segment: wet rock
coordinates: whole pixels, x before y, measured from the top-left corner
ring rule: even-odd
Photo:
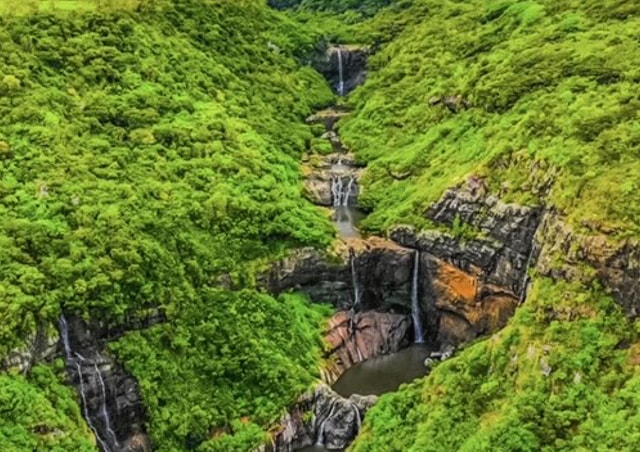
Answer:
[[[103,449],[116,451],[137,452],[151,450],[148,438],[145,432],[146,412],[142,399],[138,383],[134,377],[129,374],[109,355],[103,349],[104,343],[100,342],[88,324],[76,317],[61,318],[61,348],[65,353],[68,374],[72,383],[78,391],[81,406],[85,417],[90,425]]]
[[[342,95],[346,95],[366,80],[367,70],[367,61],[369,54],[369,49],[363,46],[349,45],[338,45],[334,46],[330,46],[323,51],[318,53],[314,58],[313,65],[317,70],[327,78],[336,92]],[[342,71],[342,87],[340,83],[340,74]]]
[[[334,205],[336,194],[335,186],[338,184],[343,188],[339,191],[343,201],[342,194],[346,192],[348,197],[348,205],[356,205],[359,191],[358,181],[362,173],[362,169],[356,166],[353,154],[345,153],[340,154],[336,153],[323,156],[314,156],[304,165],[305,183],[305,193],[308,199],[315,204],[323,206],[330,206]],[[351,190],[346,191],[351,185]]]
[[[411,319],[405,315],[369,311],[360,313],[356,313],[352,311],[343,311],[335,314],[329,322],[329,329],[325,336],[325,341],[329,346],[328,356],[331,366],[323,371],[323,381],[329,384],[334,383],[344,371],[359,362],[382,355],[398,351],[409,343],[409,332],[411,328]]]
[[[314,444],[324,445],[327,449],[342,449],[347,447],[356,437],[361,427],[362,422],[367,412],[377,401],[377,396],[367,396],[353,395],[348,398],[344,398],[332,390],[328,385],[320,384],[311,392],[305,394],[299,400],[282,418],[279,430],[273,433],[271,442],[258,448],[253,452],[290,452]]]
[[[347,110],[340,108],[336,107],[334,108],[322,110],[306,118],[306,122],[309,124],[324,124],[327,131],[334,130],[334,126],[336,122],[350,114]]]
[[[373,309],[406,313],[411,313],[410,290],[414,251],[383,239],[374,238],[351,240],[332,255],[316,250],[307,248],[294,251],[286,258],[273,264],[270,270],[260,277],[261,284],[275,294],[292,289],[307,293],[313,301],[330,303],[339,308],[347,310],[354,306],[354,283],[349,248],[354,249],[353,262],[355,266],[357,284],[361,292],[361,305],[357,307],[360,311]]]
[[[421,250],[421,276],[423,296],[423,309],[427,314],[430,329],[437,331],[437,338],[440,343],[457,344],[469,341],[480,335],[488,334],[501,328],[513,314],[518,304],[525,296],[528,283],[528,270],[534,263],[538,247],[534,238],[542,216],[540,209],[504,203],[495,197],[486,193],[481,180],[472,178],[466,186],[450,190],[436,203],[425,212],[425,216],[434,222],[454,228],[454,224],[466,224],[475,233],[473,237],[462,237],[436,230],[417,232],[412,228],[400,226],[391,231],[391,238],[402,245]]]
[[[363,419],[367,412],[377,401],[377,396],[367,396],[353,395],[347,399],[337,394],[328,385],[319,385],[316,390],[315,413],[316,443],[324,446],[329,449],[342,449],[347,447],[355,438],[359,432]]]

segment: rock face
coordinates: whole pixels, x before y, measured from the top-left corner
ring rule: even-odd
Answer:
[[[6,371],[10,369],[15,369],[26,374],[36,363],[50,360],[56,357],[59,352],[58,344],[59,338],[56,333],[48,328],[46,324],[42,323],[37,328],[34,334],[27,338],[23,347],[21,347],[11,352],[0,361],[0,370]]]
[[[475,238],[464,238],[438,231],[427,231],[419,233],[408,227],[397,227],[390,236],[400,244],[419,250],[421,254],[422,308],[427,315],[428,328],[436,328],[438,342],[456,345],[501,328],[513,314],[518,304],[525,297],[528,280],[527,272],[537,252],[537,247],[534,237],[542,216],[541,210],[512,204],[506,204],[494,197],[483,193],[478,184],[472,183],[468,186],[450,190],[426,212],[426,216],[434,222],[452,227],[463,224],[475,231]]]
[[[347,45],[329,46],[324,52],[318,53],[313,62],[314,67],[329,80],[330,84],[334,87],[335,91],[341,95],[345,95],[361,84],[366,80],[366,71],[369,49],[361,46]]]
[[[544,217],[538,232],[537,242],[541,244],[538,252],[536,269],[541,275],[571,281],[581,281],[587,284],[597,280],[603,283],[610,289],[616,300],[625,310],[628,316],[634,318],[640,316],[640,244],[629,240],[618,242],[611,240],[606,233],[597,230],[592,233],[578,233],[563,220],[562,216],[555,212],[548,212]],[[585,265],[594,271],[584,271]]]
[[[330,256],[320,251],[312,249],[297,250],[287,258],[275,263],[269,272],[261,277],[263,282],[273,294],[292,289],[303,291],[309,295],[313,301],[331,303],[341,309],[347,310],[354,306],[355,298],[355,288],[358,287],[361,295],[358,310],[378,310],[410,313],[410,295],[411,273],[413,262],[413,251],[399,246],[392,242],[378,238],[372,238],[364,240],[355,240],[348,242],[354,253],[350,255],[348,246],[338,250],[336,255]]]
[[[292,451],[314,444],[320,444],[329,449],[342,449],[348,446],[359,432],[362,421],[368,409],[376,403],[378,397],[353,395],[347,399],[334,392],[328,385],[334,383],[349,367],[361,361],[399,350],[407,344],[410,325],[408,316],[370,311],[361,313],[347,312],[342,311],[335,314],[330,321],[324,338],[330,347],[327,354],[328,367],[322,369],[322,379],[324,383],[318,385],[313,391],[303,395],[280,420],[280,428],[272,433],[272,443],[259,448],[256,452],[269,452]]]
[[[86,323],[77,317],[63,318],[60,325],[60,336],[66,359],[68,373],[72,382],[78,391],[84,416],[96,436],[98,444],[106,451],[144,452],[151,450],[148,438],[144,432],[144,424],[146,420],[146,414],[137,381],[116,363],[114,359],[104,352],[94,334]]]
[[[314,391],[303,395],[300,399],[281,420],[279,431],[275,432],[271,443],[258,448],[255,452],[287,452],[292,451],[315,444],[323,445],[329,450],[346,448],[354,440],[360,429],[362,420],[367,412],[377,401],[377,397],[353,395],[348,398],[342,397],[325,384],[319,384]]]
[[[386,313],[370,311],[359,313],[351,311],[341,311],[334,315],[329,323],[329,330],[325,336],[325,340],[329,346],[330,367],[323,369],[323,381],[329,384],[334,383],[343,372],[355,364],[374,357],[398,351],[409,343],[409,332],[411,328],[411,322],[409,317],[405,315]]]

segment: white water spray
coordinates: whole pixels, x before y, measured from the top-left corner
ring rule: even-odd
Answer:
[[[416,250],[414,260],[413,276],[411,293],[412,311],[412,315],[414,330],[415,343],[423,343],[424,341],[419,299],[419,274],[420,252]]]
[[[341,47],[338,47],[337,50],[338,59],[339,77],[338,93],[340,96],[344,96],[344,88],[343,67],[343,63],[342,52]]]

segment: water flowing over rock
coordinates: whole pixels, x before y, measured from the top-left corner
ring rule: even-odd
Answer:
[[[355,160],[352,154],[346,153],[339,154],[337,153],[324,156],[315,156],[304,163],[306,175],[305,180],[305,191],[307,198],[317,205],[334,207],[356,205],[359,192],[358,180],[363,170],[355,165]]]
[[[315,301],[332,303],[340,309],[350,310],[354,303],[353,276],[352,267],[356,268],[358,284],[361,289],[359,310],[377,310],[410,314],[411,310],[410,292],[414,254],[413,250],[399,246],[393,242],[379,238],[372,237],[367,239],[353,239],[335,251],[333,255],[309,248],[297,250],[281,261],[274,263],[270,271],[262,276],[262,284],[275,294],[295,288],[306,293]]]
[[[312,391],[302,396],[298,401],[281,420],[281,429],[275,433],[270,444],[263,445],[253,452],[291,452],[301,448],[315,444],[323,445],[328,449],[342,449],[348,446],[355,438],[359,431],[366,412],[378,401],[376,396],[366,396],[353,395],[348,398],[342,397],[325,384],[320,384]]]
[[[318,53],[314,59],[313,66],[328,79],[331,85],[339,95],[346,95],[358,86],[364,83],[367,73],[367,61],[369,54],[369,49],[363,46],[351,45],[335,45],[329,47],[323,52]]]
[[[78,318],[61,316],[60,321],[60,338],[66,360],[68,373],[79,394],[84,416],[96,438],[98,444],[104,452],[144,452],[150,450],[150,445],[143,428],[146,416],[137,381],[123,370],[110,356],[103,352],[88,325]]]
[[[419,296],[420,274],[420,252],[416,250],[415,255],[412,284],[411,295],[411,300],[412,316],[414,331],[414,341],[417,343],[424,343],[422,320],[421,319],[421,310]]]

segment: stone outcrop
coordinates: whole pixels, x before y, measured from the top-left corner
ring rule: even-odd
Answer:
[[[543,212],[539,209],[504,203],[495,197],[485,193],[481,181],[471,179],[468,185],[450,190],[426,212],[425,216],[435,223],[445,225],[454,230],[462,225],[473,233],[473,237],[462,237],[435,230],[425,231],[418,233],[409,227],[399,227],[391,232],[392,239],[405,246],[421,251],[422,308],[427,315],[428,328],[436,329],[438,342],[457,345],[481,335],[493,332],[505,325],[525,295],[528,282],[528,272],[538,248],[534,239]]]
[[[538,233],[537,242],[541,244],[537,257],[536,271],[544,276],[571,281],[580,281],[587,285],[597,280],[610,289],[616,300],[624,309],[628,316],[634,318],[640,316],[640,244],[631,240],[615,241],[611,239],[608,233],[590,228],[591,232],[585,231],[577,232],[556,212],[551,211],[545,214]],[[590,225],[585,225],[586,230]],[[585,268],[591,269],[585,272]]]
[[[255,452],[269,452],[292,451],[314,444],[321,444],[330,449],[342,449],[352,442],[359,431],[363,419],[368,409],[376,403],[378,397],[354,395],[348,398],[341,397],[328,386],[336,381],[342,373],[356,363],[385,354],[395,352],[407,345],[410,323],[408,316],[370,311],[361,313],[348,312],[342,311],[335,314],[329,322],[325,338],[328,348],[326,355],[327,366],[321,369],[323,382],[312,391],[303,395],[280,420],[279,427],[271,432],[272,442],[260,448]]]
[[[361,297],[359,310],[379,310],[404,313],[410,313],[410,295],[411,273],[413,262],[413,251],[386,240],[373,237],[365,240],[352,240],[332,255],[309,248],[297,250],[288,257],[274,264],[268,273],[262,276],[262,283],[273,293],[278,293],[288,290],[298,290],[307,293],[313,301],[331,303],[340,309],[350,310],[354,303],[355,283],[361,289]],[[354,284],[352,264],[355,268],[356,280]],[[349,247],[354,250],[353,257],[350,256]]]
[[[341,311],[334,315],[330,321],[328,331],[325,335],[325,341],[329,347],[328,354],[329,366],[322,370],[322,380],[328,384],[334,383],[344,371],[359,362],[382,355],[399,351],[403,347],[409,344],[409,332],[411,328],[411,322],[409,317],[405,315],[386,313],[370,311],[359,313],[351,311]]]
[[[367,70],[367,61],[369,54],[369,48],[355,45],[335,45],[327,47],[324,51],[318,52],[313,61],[313,66],[328,80],[335,91],[342,95],[347,94],[360,85],[366,80]],[[340,86],[340,66],[342,66],[342,75],[343,87]]]
[[[103,344],[99,342],[88,325],[76,316],[61,320],[61,338],[66,357],[68,374],[72,383],[78,391],[83,413],[104,451],[143,452],[151,450],[149,440],[144,430],[146,419],[146,413],[137,381],[109,355],[102,349]]]
[[[377,396],[367,396],[353,395],[348,398],[342,397],[325,384],[320,384],[313,391],[302,396],[298,402],[282,418],[278,430],[272,433],[272,443],[260,447],[253,452],[290,452],[314,444],[320,444],[331,450],[336,449],[344,449],[353,441],[360,429],[362,420],[367,412],[377,401]]]
[[[19,372],[26,373],[37,363],[54,359],[59,354],[59,350],[58,346],[59,340],[57,333],[49,328],[46,323],[41,323],[36,329],[36,331],[26,339],[23,346],[12,351],[0,361],[0,370],[6,371],[10,369],[18,370]]]

